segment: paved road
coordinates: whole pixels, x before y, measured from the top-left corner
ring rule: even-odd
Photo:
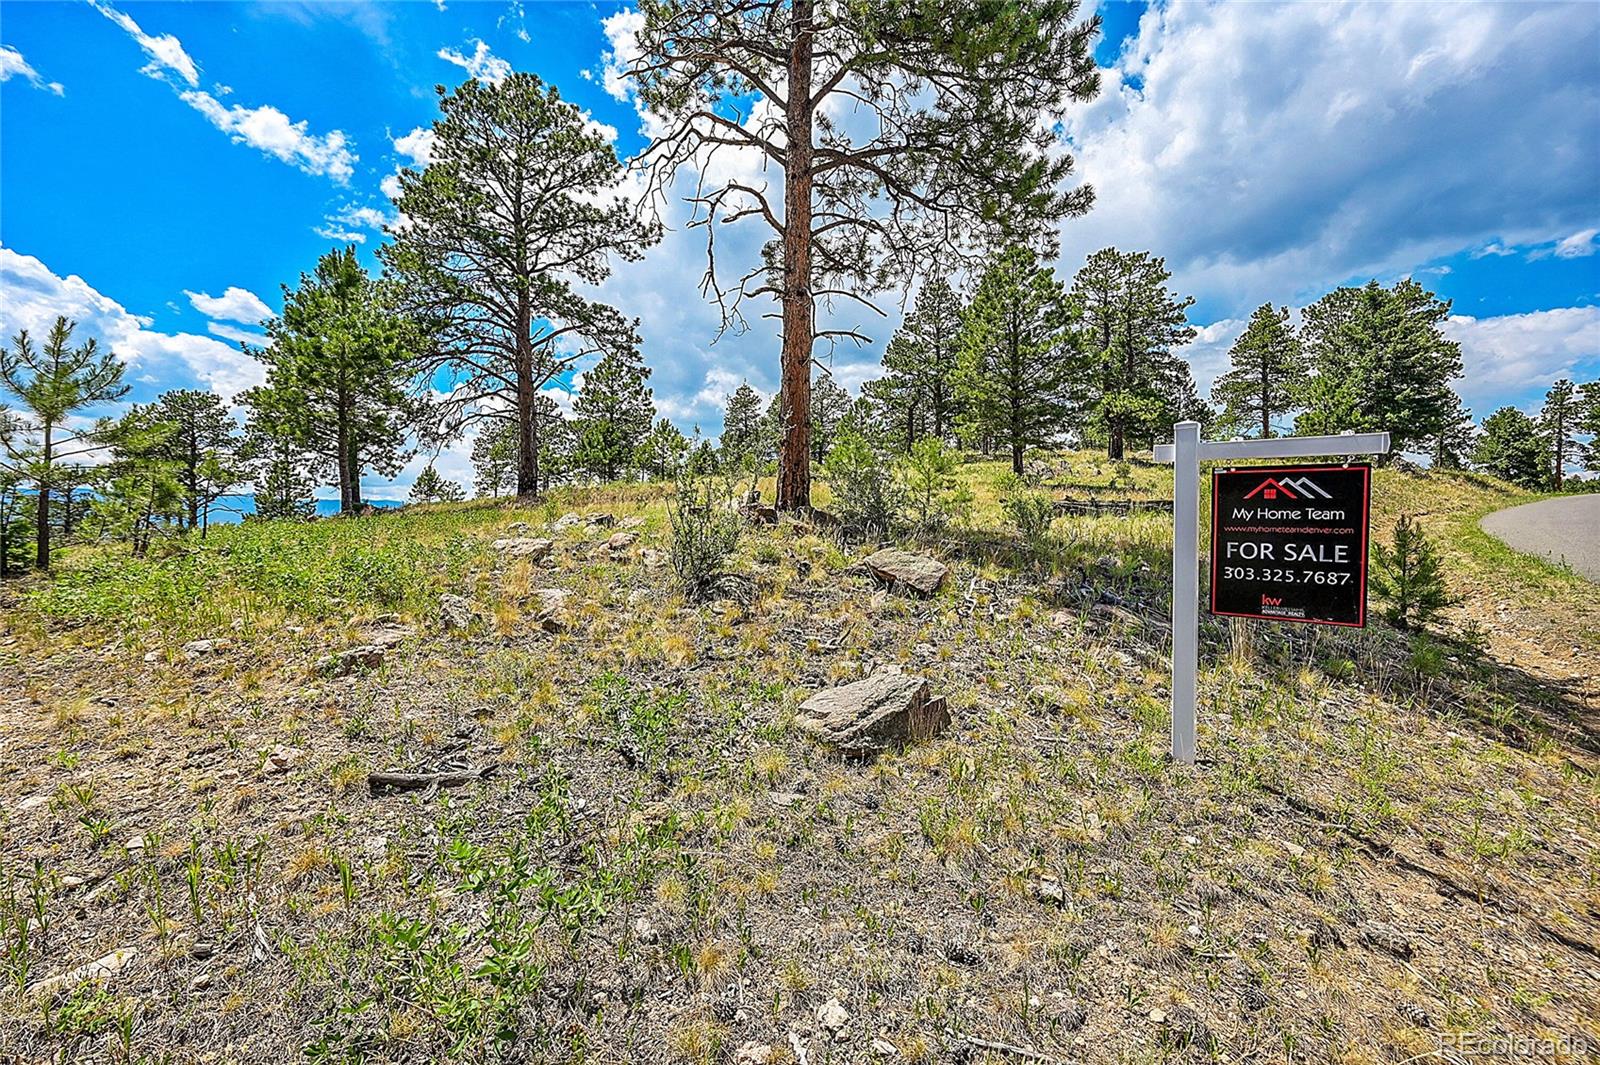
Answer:
[[[1590,580],[1600,583],[1600,494],[1586,494],[1544,500],[1507,509],[1485,516],[1479,523],[1483,529],[1517,550],[1567,564]]]

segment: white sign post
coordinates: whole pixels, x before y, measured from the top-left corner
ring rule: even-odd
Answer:
[[[1389,453],[1391,436],[1386,432],[1310,437],[1297,437],[1209,442],[1200,440],[1200,424],[1189,420],[1174,425],[1174,444],[1155,447],[1154,461],[1174,464],[1174,503],[1171,713],[1171,751],[1174,761],[1193,765],[1196,753],[1196,680],[1198,664],[1199,531],[1198,523],[1199,463],[1203,460],[1237,460],[1316,457]]]

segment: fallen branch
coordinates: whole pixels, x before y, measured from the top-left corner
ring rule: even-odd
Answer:
[[[1027,1047],[981,1038],[963,1033],[962,1038],[970,1044],[979,1048],[1012,1055],[1030,1060],[1045,1062],[1057,1062],[1057,1059]]]
[[[476,769],[430,773],[418,773],[394,771],[373,772],[368,774],[369,791],[374,797],[389,791],[404,791],[457,786],[475,782],[489,775],[493,767],[486,766]]]

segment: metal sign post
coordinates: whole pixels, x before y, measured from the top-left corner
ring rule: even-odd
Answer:
[[[1202,460],[1217,461],[1385,454],[1391,449],[1388,432],[1230,441],[1200,441],[1200,423],[1188,421],[1174,425],[1174,444],[1155,447],[1154,461],[1174,464],[1174,505],[1171,711],[1171,751],[1174,761],[1193,765],[1196,753],[1196,681],[1198,665],[1199,558],[1198,513],[1199,465]]]

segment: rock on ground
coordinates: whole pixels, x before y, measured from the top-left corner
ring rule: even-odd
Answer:
[[[534,562],[541,561],[549,556],[553,548],[553,543],[550,539],[539,538],[515,537],[498,539],[493,542],[493,548],[497,553],[516,558],[526,558]]]
[[[883,549],[867,557],[863,562],[875,576],[893,586],[906,586],[924,595],[932,595],[939,589],[948,573],[948,567],[935,559],[896,549]]]
[[[799,727],[824,744],[849,754],[874,754],[896,743],[927,739],[941,732],[951,721],[945,698],[933,696],[927,680],[887,668],[865,679],[816,694],[801,705],[796,716]]]
[[[375,668],[383,663],[385,655],[384,648],[376,645],[361,645],[321,658],[316,667],[318,673],[343,676],[359,670]]]
[[[446,629],[465,629],[470,625],[473,615],[472,603],[464,597],[452,594],[445,594],[440,597],[439,605],[441,621]]]
[[[545,589],[532,593],[538,604],[534,614],[535,619],[545,631],[553,633],[564,632],[569,626],[568,604],[572,593],[561,589]]]

